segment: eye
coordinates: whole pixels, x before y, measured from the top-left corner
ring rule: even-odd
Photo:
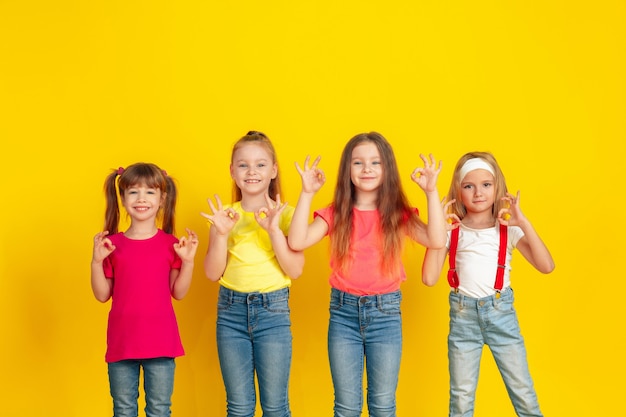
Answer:
[[[353,165],[360,165],[363,163],[360,161],[353,161]]]
[[[240,168],[246,168],[248,167],[247,164],[242,163],[237,166]]]
[[[374,161],[373,160],[372,165],[381,165],[381,162],[379,161]]]
[[[259,168],[263,168],[267,165],[264,163],[260,163],[256,166]]]

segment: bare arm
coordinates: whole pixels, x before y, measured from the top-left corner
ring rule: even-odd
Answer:
[[[427,248],[422,266],[422,282],[428,286],[434,286],[439,280],[448,250],[447,248],[437,249],[433,249]]]
[[[209,198],[208,202],[213,214],[200,213],[211,223],[209,234],[209,245],[204,260],[204,267],[205,275],[212,281],[218,281],[222,276],[226,267],[228,256],[228,250],[227,245],[230,232],[239,218],[239,214],[231,208],[224,210],[221,201],[216,194],[216,198],[217,208]]]
[[[288,244],[287,239],[280,227],[280,217],[287,205],[286,203],[281,203],[280,199],[280,195],[276,195],[276,201],[272,201],[268,194],[265,195],[267,206],[255,212],[255,219],[264,230],[268,233],[274,253],[281,268],[287,275],[293,279],[297,278],[302,274],[305,258],[302,252],[291,249]]]
[[[321,158],[318,156],[311,166],[308,166],[310,157],[306,156],[303,170],[296,162],[296,167],[302,179],[302,189],[293,216],[288,236],[288,243],[291,248],[295,250],[303,250],[313,245],[318,242],[325,236],[328,231],[328,225],[324,220],[318,217],[310,225],[308,222],[313,198],[315,194],[323,185],[325,181],[325,177],[323,171],[317,167]]]
[[[447,237],[446,232],[447,228],[446,217],[441,205],[438,192],[436,185],[438,176],[442,168],[442,161],[437,165],[431,153],[429,161],[424,155],[419,154],[425,164],[424,168],[416,168],[413,172],[411,177],[413,181],[417,183],[426,194],[428,213],[428,222],[427,224],[420,220],[414,230],[409,230],[408,234],[412,239],[428,248],[438,249],[445,246]]]
[[[509,194],[503,198],[509,202],[509,208],[502,209],[498,215],[498,221],[502,224],[520,227],[524,233],[524,237],[519,240],[516,247],[532,266],[542,273],[546,274],[551,272],[555,269],[555,264],[551,255],[548,249],[528,219],[523,214],[520,208],[520,192],[518,191],[516,196]],[[511,217],[505,220],[507,214]]]
[[[91,266],[91,285],[93,293],[96,299],[101,302],[105,302],[112,296],[113,280],[111,279],[107,279],[104,273],[103,266],[103,262],[106,257],[115,250],[115,247],[107,236],[108,232],[104,231],[97,234],[94,238],[94,245]]]
[[[531,223],[522,212],[520,208],[520,193],[518,190],[517,195],[507,194],[503,199],[509,202],[509,207],[501,210],[498,214],[498,221],[502,224],[513,226],[519,226],[525,234],[517,243],[517,248],[527,261],[540,272],[544,274],[548,274],[554,270],[554,261],[550,252]],[[507,214],[509,216],[508,220],[504,220]]]
[[[174,245],[175,250],[182,261],[181,269],[172,269],[170,273],[170,290],[173,297],[178,300],[182,299],[187,293],[190,287],[192,279],[194,264],[194,259],[198,244],[198,239],[196,233],[187,228],[188,237],[180,237],[179,242]]]

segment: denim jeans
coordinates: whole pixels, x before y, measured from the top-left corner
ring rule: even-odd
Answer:
[[[146,405],[146,417],[169,417],[171,413],[171,398],[173,391],[175,364],[174,358],[152,358],[154,359],[126,360],[108,363],[108,369],[111,395],[113,400],[114,417],[138,417],[138,405],[140,368],[143,368],[144,376],[144,386]]]
[[[256,404],[255,373],[257,377],[261,406],[264,417],[291,417],[288,390],[292,353],[292,340],[288,288],[268,293],[241,293],[220,287],[218,299],[217,328],[217,338],[218,354],[227,397],[227,417],[254,417]]]
[[[451,292],[449,297],[450,311],[450,330],[448,340],[448,347],[450,382],[450,417],[466,417],[474,415],[474,403],[483,346],[488,344],[502,377],[516,413],[519,417],[542,416],[531,376],[529,372],[524,342],[513,303],[514,297],[513,290],[509,288],[501,293],[501,297],[490,296],[478,299]]]
[[[401,297],[400,291],[382,295],[356,296],[332,288],[331,293],[328,338],[328,348],[331,372],[335,391],[334,417],[353,417],[361,415],[363,404],[363,374],[365,366],[367,378],[367,404],[370,417],[396,417],[396,395],[402,348],[402,327],[400,307]]]

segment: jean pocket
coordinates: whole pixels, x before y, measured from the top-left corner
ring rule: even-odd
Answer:
[[[267,304],[265,308],[267,312],[278,313],[290,313],[290,309],[289,304],[287,299],[283,300],[277,301],[273,301]]]

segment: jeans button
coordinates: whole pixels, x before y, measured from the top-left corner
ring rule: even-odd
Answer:
[[[480,307],[483,307],[485,303],[484,301],[480,301],[479,304]]]

